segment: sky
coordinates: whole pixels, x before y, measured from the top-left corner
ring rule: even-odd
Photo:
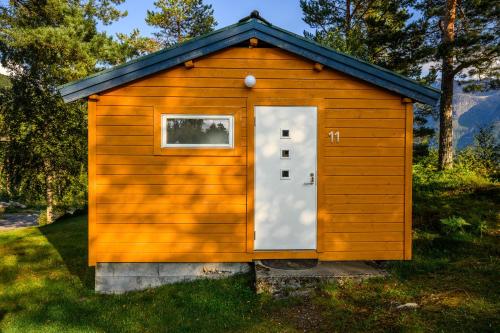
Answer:
[[[242,18],[249,15],[252,10],[258,10],[263,18],[275,25],[290,31],[301,35],[309,27],[302,21],[302,12],[299,4],[299,0],[204,0],[204,3],[211,4],[214,10],[214,15],[218,23],[217,28],[221,28],[235,23]],[[114,35],[118,32],[129,33],[135,28],[139,28],[142,34],[150,36],[155,29],[149,26],[145,23],[146,11],[154,9],[154,0],[127,0],[118,8],[128,11],[128,16],[109,26],[100,25],[98,29],[107,31],[109,34]]]

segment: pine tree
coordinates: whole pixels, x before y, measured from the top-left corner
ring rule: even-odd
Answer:
[[[86,172],[86,109],[83,101],[66,105],[58,95],[56,86],[89,75],[104,66],[120,62],[131,55],[123,52],[124,48],[104,33],[98,32],[96,26],[99,21],[106,25],[127,14],[117,10],[115,6],[125,0],[68,1],[64,0],[16,0],[0,6],[0,61],[10,71],[11,89],[0,89],[0,114],[2,118],[2,136],[8,138],[3,156],[3,171],[12,193],[33,200],[45,200],[47,207],[47,219],[49,223],[54,219],[54,207],[63,203],[67,189],[72,186],[85,187],[80,176]]]
[[[420,65],[414,60],[418,56],[414,51],[422,41],[422,34],[419,27],[411,22],[412,17],[410,9],[415,0],[373,0],[369,1],[361,0],[301,0],[300,4],[304,15],[304,21],[315,30],[314,33],[305,32],[305,36],[327,46],[405,75],[416,77],[420,76]]]
[[[490,78],[493,83],[499,78],[500,26],[500,5],[497,1],[481,0],[420,0],[416,7],[420,12],[421,19],[417,23],[425,32],[425,42],[419,51],[423,56],[421,62],[437,62],[434,71],[441,71],[441,88],[442,92],[439,109],[440,113],[439,164],[439,169],[447,169],[453,166],[453,129],[452,125],[453,111],[452,106],[454,81],[461,78],[468,78],[476,76]]]
[[[213,30],[217,23],[214,17],[214,12],[211,5],[207,5],[203,4],[203,0],[158,0],[153,3],[159,11],[147,10],[146,23],[160,29],[155,35],[163,46],[169,46],[197,36],[205,34]]]

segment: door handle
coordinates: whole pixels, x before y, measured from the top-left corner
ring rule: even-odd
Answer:
[[[310,182],[303,183],[303,185],[314,185],[315,182],[314,173],[310,173]]]

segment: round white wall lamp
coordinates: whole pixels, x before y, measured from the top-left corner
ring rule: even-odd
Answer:
[[[247,75],[244,80],[246,87],[251,88],[255,86],[256,82],[256,78],[252,75]]]

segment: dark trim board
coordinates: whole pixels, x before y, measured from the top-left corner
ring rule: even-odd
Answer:
[[[440,97],[440,91],[434,88],[422,85],[412,80],[390,71],[344,54],[329,48],[324,47],[312,41],[271,25],[266,24],[255,18],[251,18],[247,21],[232,25],[186,42],[171,48],[162,50],[101,72],[83,79],[59,87],[59,91],[65,102],[71,102],[133,81],[183,63],[188,60],[195,59],[237,44],[254,37],[282,49],[319,63],[338,71],[381,87],[426,104],[435,105]]]

